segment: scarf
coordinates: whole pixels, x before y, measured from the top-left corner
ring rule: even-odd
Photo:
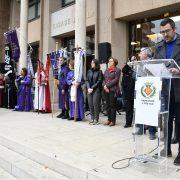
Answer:
[[[108,68],[109,73],[114,72],[116,71],[116,67],[113,65]]]

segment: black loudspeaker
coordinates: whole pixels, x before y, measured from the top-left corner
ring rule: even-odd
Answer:
[[[108,63],[108,60],[111,56],[111,44],[107,42],[102,42],[104,43],[100,43],[99,42],[98,47],[99,60],[101,64],[104,63]]]

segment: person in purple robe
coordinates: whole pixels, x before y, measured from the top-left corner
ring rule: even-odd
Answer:
[[[68,120],[73,120],[75,116],[76,117],[76,121],[82,121],[80,120],[84,119],[84,99],[81,85],[82,81],[80,82],[75,82],[74,73],[74,61],[70,59],[69,66],[70,71],[68,72],[66,80],[68,85],[69,85],[69,101],[70,117],[69,116]],[[76,104],[76,110],[75,107],[75,102]]]
[[[62,111],[57,117],[58,118],[66,119],[69,118],[69,99],[68,90],[68,86],[66,81],[67,75],[69,71],[68,64],[67,66],[66,59],[64,57],[60,57],[59,59],[60,69],[59,67],[58,78],[59,82],[58,86],[59,92],[59,109],[63,110]]]
[[[16,80],[17,86],[18,84],[17,101],[17,105],[15,106],[15,110],[18,111],[29,111],[33,110],[33,102],[31,92],[32,80],[30,76],[30,75],[27,74],[27,70],[26,68],[22,68],[21,73],[21,74]]]

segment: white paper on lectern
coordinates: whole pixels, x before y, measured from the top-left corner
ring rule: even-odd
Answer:
[[[160,78],[161,77],[138,77],[135,85],[136,95],[136,99],[134,100],[135,116],[135,124],[143,124],[153,126],[158,126],[158,117],[160,109],[160,103],[161,105],[160,98],[160,93],[162,86],[162,82]],[[149,87],[152,89],[148,90],[151,92],[147,97],[145,93],[147,89],[145,88],[149,88],[148,85],[152,85]]]
[[[160,77],[164,75],[165,76],[171,76],[171,74],[167,69],[164,64],[147,64],[143,67],[146,68],[153,76]]]

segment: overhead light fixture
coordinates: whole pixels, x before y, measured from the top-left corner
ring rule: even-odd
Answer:
[[[141,24],[137,24],[136,27],[137,29],[141,28]]]
[[[164,17],[169,17],[169,12],[168,12],[164,14]]]
[[[145,36],[149,37],[147,38],[153,39],[157,38],[157,34],[150,34]]]
[[[135,42],[132,41],[131,43],[132,47],[134,45],[140,45],[140,42],[139,41]]]
[[[159,34],[150,34],[145,36],[147,37],[152,41],[156,43],[162,41],[163,37],[162,34],[158,33]]]
[[[132,47],[133,45],[137,45],[137,43],[135,42],[131,42]]]

